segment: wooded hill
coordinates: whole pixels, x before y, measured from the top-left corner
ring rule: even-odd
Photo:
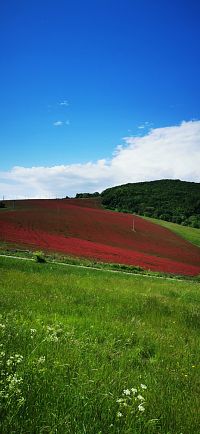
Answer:
[[[103,206],[110,209],[123,212],[135,213],[137,214],[169,221],[184,225],[200,228],[200,183],[188,182],[177,180],[167,180],[161,180],[146,182],[130,183],[106,189],[101,193],[102,203]]]

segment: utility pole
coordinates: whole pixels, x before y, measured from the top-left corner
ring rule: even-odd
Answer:
[[[60,224],[60,210],[59,203],[57,203],[57,232],[59,232]]]
[[[136,232],[135,227],[135,225],[134,214],[133,217],[132,230],[134,232]]]

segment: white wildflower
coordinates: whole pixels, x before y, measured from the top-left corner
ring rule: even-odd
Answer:
[[[16,364],[16,363],[18,364],[22,362],[23,358],[23,356],[19,354],[15,354],[14,356],[10,356],[10,357],[7,361],[7,363],[6,361],[7,366],[11,366]]]
[[[57,335],[55,334],[57,333],[52,333],[54,334],[49,335],[47,338],[48,341],[53,342],[58,342],[58,340],[59,340]]]
[[[135,388],[131,388],[131,392],[135,395],[137,393],[137,389]]]
[[[144,397],[140,393],[141,389],[147,389],[147,387],[145,384],[141,384],[138,388],[124,389],[122,393],[122,397],[117,399],[116,401],[119,405],[119,410],[117,414],[118,419],[119,418],[123,416],[124,420],[125,419],[127,418],[129,414],[135,414],[135,412],[140,412],[142,418],[142,414],[145,410],[145,409],[144,405],[146,401]],[[137,417],[139,417],[139,414],[137,414]]]
[[[6,361],[7,366],[12,366],[12,365],[14,362],[14,358],[15,357],[11,356],[10,357],[7,361],[7,363]]]
[[[35,334],[36,334],[36,329],[32,328],[30,329],[31,333],[31,339],[33,339]]]
[[[127,396],[130,395],[130,390],[129,389],[125,389],[123,392],[123,394]]]
[[[19,354],[15,354],[14,359],[15,357],[15,362],[17,363],[21,363],[23,359],[23,356]]]
[[[46,340],[49,342],[58,342],[59,340],[59,336],[58,336],[62,331],[62,329],[57,327],[58,326],[53,327],[49,326],[46,327],[47,331],[47,335]]]
[[[45,363],[46,358],[44,357],[46,356],[41,356],[38,360],[39,361],[36,363],[41,364]]]
[[[17,384],[21,384],[23,381],[24,380],[20,377],[18,377],[16,373],[12,375],[10,375],[7,377],[7,381],[9,384],[9,389],[14,389],[19,385]],[[18,389],[17,390],[18,392]]]
[[[139,400],[144,401],[146,399],[141,395],[140,394],[137,396],[137,400],[138,398]]]
[[[152,425],[157,423],[159,420],[158,418],[154,418],[150,420],[149,419],[148,424],[152,424]],[[182,434],[184,433],[179,433]]]
[[[25,399],[22,395],[18,400],[18,403],[20,406],[24,404],[25,403]]]

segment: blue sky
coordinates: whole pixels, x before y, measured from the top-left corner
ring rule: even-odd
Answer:
[[[104,159],[111,159],[125,137],[138,137],[148,135],[150,130],[178,126],[184,121],[195,124],[200,118],[200,58],[199,54],[200,28],[200,2],[196,0],[76,0],[33,0],[7,0],[1,4],[0,24],[1,56],[1,93],[0,116],[1,121],[0,138],[1,153],[0,170],[5,175],[0,189],[4,189],[6,176],[16,165],[23,168],[86,165]],[[156,178],[156,174],[152,174],[152,178]]]

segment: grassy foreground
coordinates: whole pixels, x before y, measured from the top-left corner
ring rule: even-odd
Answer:
[[[1,398],[0,430],[2,434],[12,433],[105,434],[117,433],[146,434],[199,434],[200,419],[199,415],[200,365],[200,309],[200,284],[196,282],[160,280],[138,276],[108,273],[100,271],[66,267],[53,264],[41,264],[5,258],[0,258],[0,330]]]

